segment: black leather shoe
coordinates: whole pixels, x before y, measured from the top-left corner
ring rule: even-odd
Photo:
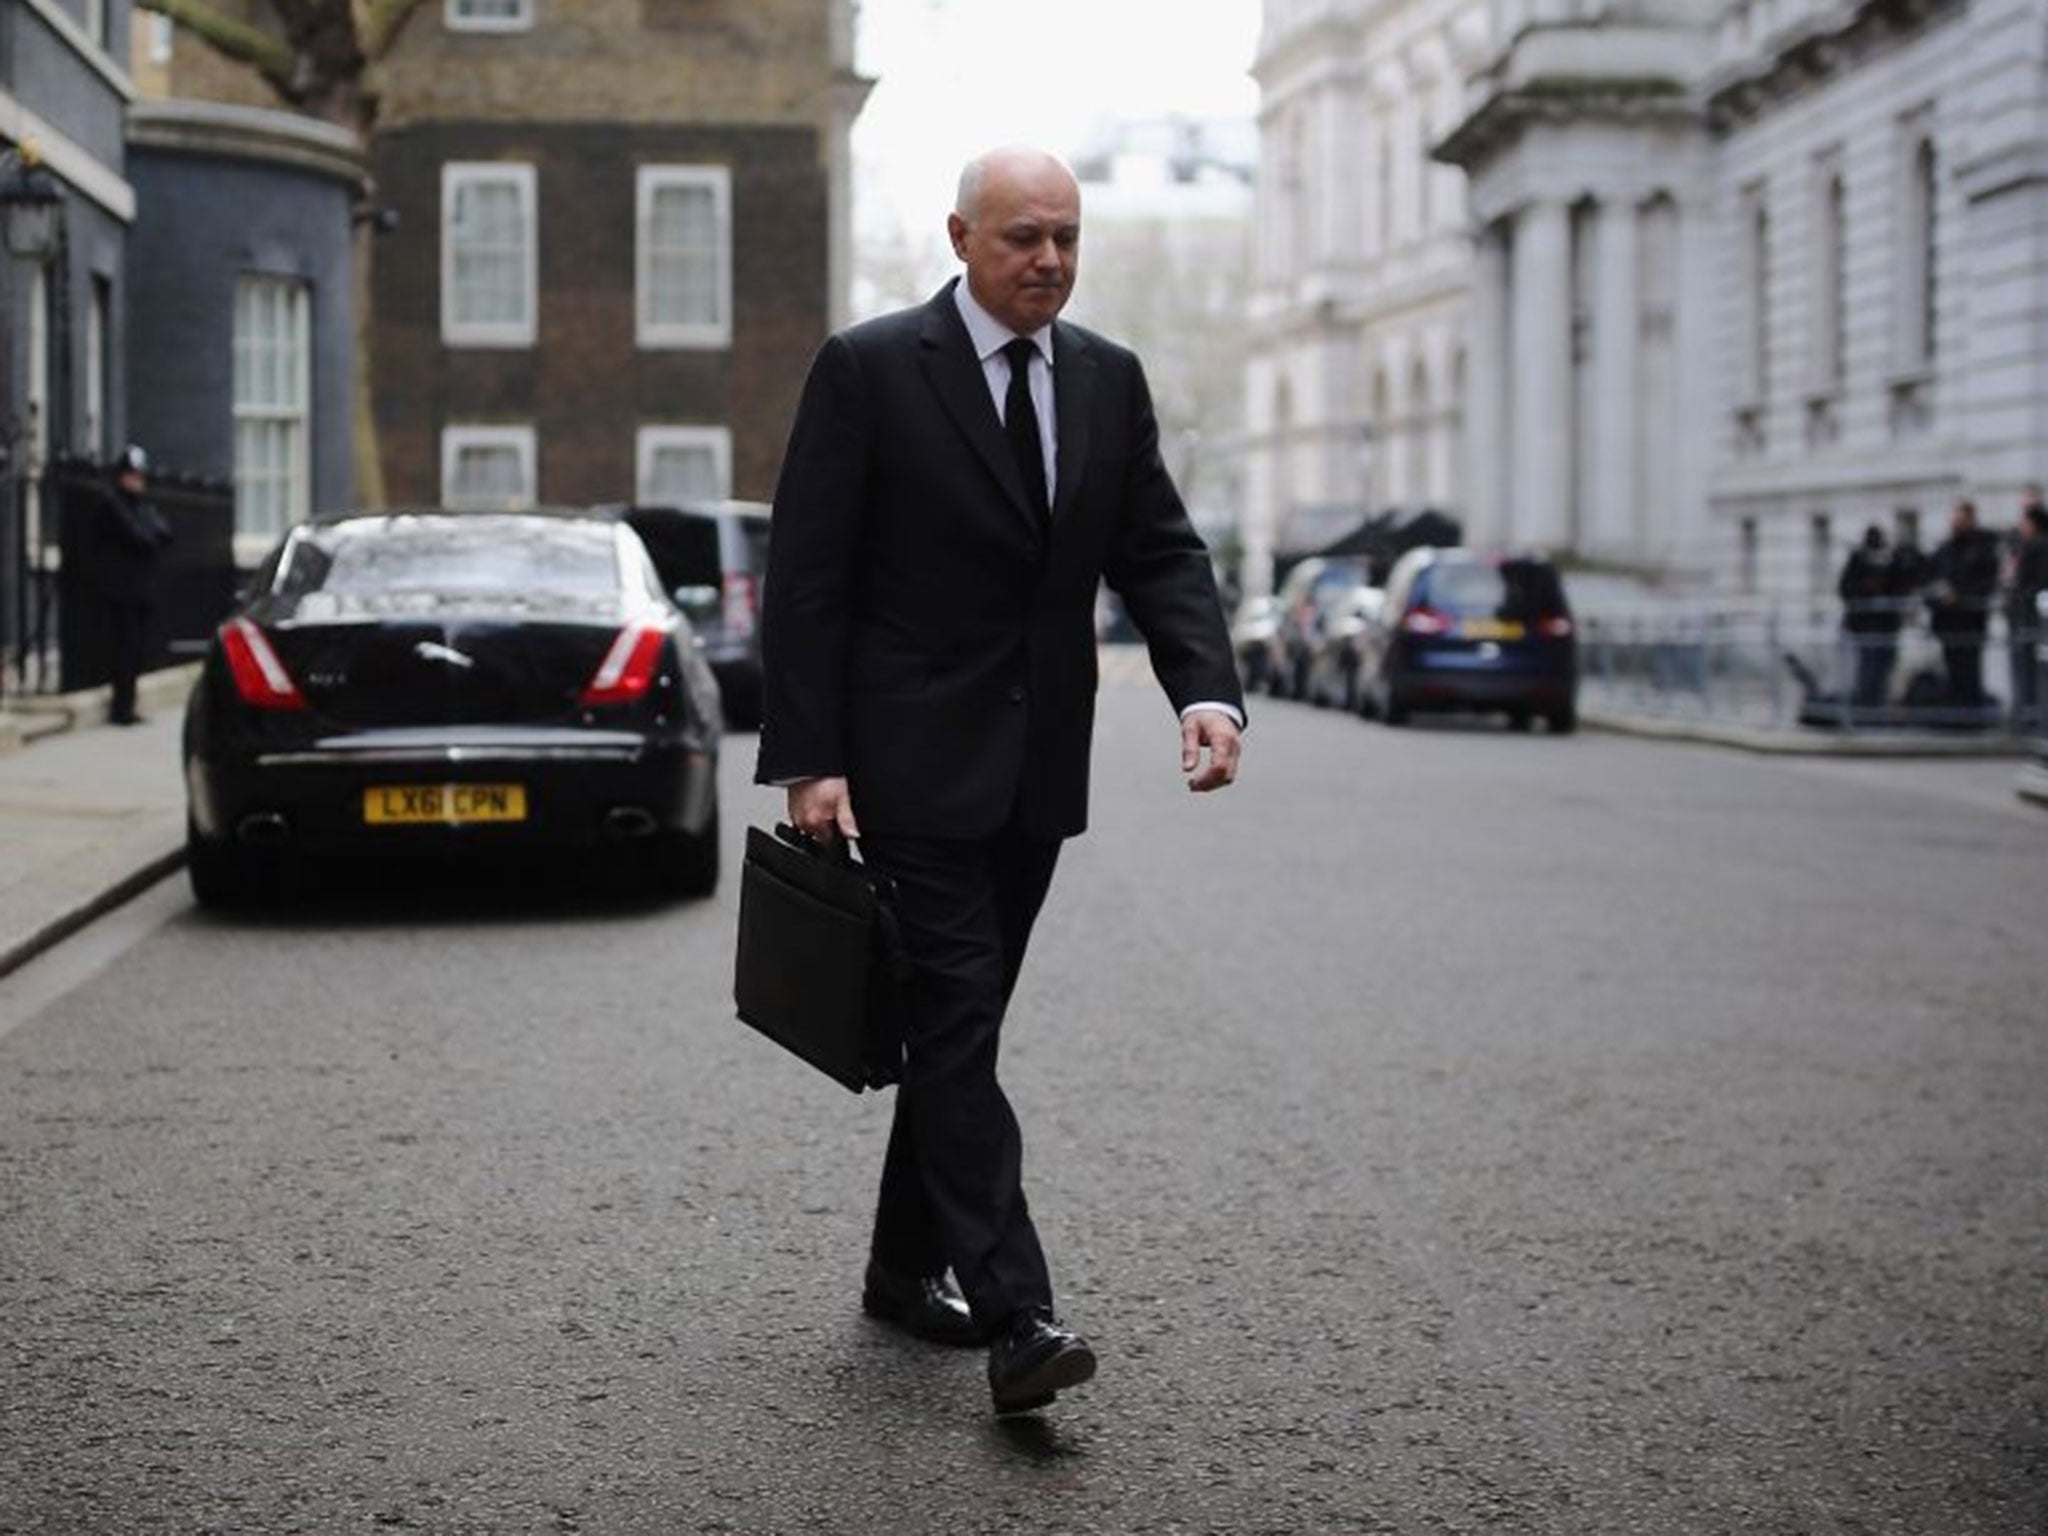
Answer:
[[[1051,1403],[1058,1392],[1081,1385],[1095,1376],[1097,1358],[1083,1337],[1059,1324],[1049,1309],[1035,1308],[1018,1313],[996,1336],[989,1351],[988,1376],[997,1416],[1028,1412]]]
[[[979,1345],[988,1341],[986,1331],[976,1324],[966,1303],[943,1274],[910,1277],[887,1269],[871,1259],[866,1272],[862,1303],[864,1313],[930,1342],[959,1346]]]

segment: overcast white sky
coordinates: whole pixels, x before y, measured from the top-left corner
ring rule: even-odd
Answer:
[[[982,148],[1021,139],[1069,154],[1104,120],[1168,115],[1252,117],[1258,101],[1249,73],[1259,28],[1260,0],[860,0],[857,56],[861,72],[878,80],[853,131],[857,228],[867,237],[898,226],[911,235],[941,237],[959,167]]]

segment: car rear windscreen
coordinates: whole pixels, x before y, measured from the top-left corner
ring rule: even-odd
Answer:
[[[274,589],[283,596],[322,593],[335,597],[426,592],[443,597],[615,598],[621,582],[614,530],[610,524],[483,517],[432,521],[349,523],[318,532],[294,545]]]
[[[1524,620],[1567,612],[1561,584],[1553,567],[1526,561],[1509,561],[1496,565],[1471,562],[1447,562],[1430,568],[1421,601],[1434,609],[1465,617],[1493,617]]]

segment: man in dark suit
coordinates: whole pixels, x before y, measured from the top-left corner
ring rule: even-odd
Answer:
[[[1057,317],[1073,288],[1080,231],[1079,188],[1064,165],[1040,151],[1011,147],[982,156],[965,169],[948,233],[966,272],[927,303],[835,334],[817,355],[798,410],[775,498],[764,616],[765,695],[757,778],[788,788],[790,821],[816,838],[858,837],[864,858],[894,879],[911,970],[905,991],[906,1064],[885,1161],[863,1303],[870,1314],[942,1342],[988,1342],[990,1386],[998,1413],[1027,1411],[1093,1376],[1093,1350],[1056,1319],[1047,1267],[1022,1189],[1020,1129],[995,1075],[1000,1024],[1063,839],[1084,830],[1096,665],[1093,611],[1105,578],[1147,641],[1154,671],[1181,718],[1181,767],[1195,791],[1223,788],[1236,776],[1243,702],[1210,562],[1163,465],[1143,370],[1131,352]]]

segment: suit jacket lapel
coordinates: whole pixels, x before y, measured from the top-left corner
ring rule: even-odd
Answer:
[[[1073,502],[1087,464],[1096,362],[1086,341],[1072,327],[1055,323],[1053,336],[1055,411],[1057,426],[1056,462],[1058,483],[1052,501],[1052,517],[1055,525]]]
[[[993,404],[983,369],[954,301],[950,282],[926,307],[921,333],[920,361],[939,401],[1002,487],[1017,512],[1036,531],[1037,519]]]

